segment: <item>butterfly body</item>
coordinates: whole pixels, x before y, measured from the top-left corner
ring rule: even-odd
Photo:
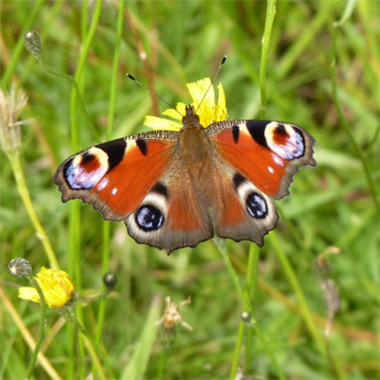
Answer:
[[[191,106],[187,107],[180,132],[164,131],[147,132],[98,145],[70,157],[58,168],[55,179],[63,195],[63,202],[77,197],[92,205],[102,213],[106,220],[124,220],[130,235],[137,241],[170,251],[187,246],[194,246],[216,234],[236,241],[251,240],[263,245],[263,236],[274,227],[278,218],[273,199],[279,199],[288,194],[288,188],[293,176],[301,165],[316,165],[312,156],[313,139],[307,132],[292,124],[269,121],[238,120],[213,123],[204,129]]]

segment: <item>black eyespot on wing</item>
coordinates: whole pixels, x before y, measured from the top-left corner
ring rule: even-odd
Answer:
[[[168,190],[166,186],[160,182],[158,182],[152,189],[151,191],[164,196],[167,199],[169,199],[169,195]]]
[[[142,205],[138,210],[135,215],[135,221],[138,227],[142,230],[146,232],[158,230],[164,223],[165,219],[163,214],[157,207],[150,204]]]
[[[116,140],[100,144],[96,146],[97,148],[101,149],[107,154],[108,160],[108,171],[110,171],[111,170],[121,162],[124,156],[125,151],[127,144],[125,140],[126,139],[121,138]]]
[[[233,178],[233,184],[236,191],[237,189],[237,188],[247,179],[240,174],[241,173],[236,173]]]
[[[137,140],[136,138],[136,144],[140,150],[140,151],[145,157],[147,154],[148,149],[146,141],[142,139],[138,138]]]
[[[278,124],[276,128],[275,129],[275,133],[286,136],[287,134],[285,127],[283,124]]]
[[[90,154],[87,150],[87,152],[83,153],[81,157],[81,164],[86,164],[92,161],[95,157],[95,155],[91,153]],[[70,162],[72,161],[71,159]]]
[[[238,143],[240,131],[240,127],[236,125],[235,124],[232,128],[232,133],[234,142],[237,143]]]
[[[257,193],[255,192],[251,192],[248,196],[246,202],[246,208],[249,214],[253,217],[259,219],[265,218],[266,217],[268,213],[268,209],[267,204],[264,198]]]
[[[263,120],[247,120],[247,128],[252,137],[258,144],[267,148],[269,148],[268,147],[265,136],[265,129],[269,122],[271,121]]]

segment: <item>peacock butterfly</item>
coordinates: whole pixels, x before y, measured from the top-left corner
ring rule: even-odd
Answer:
[[[314,166],[313,151],[314,140],[306,131],[291,123],[260,120],[236,120],[213,122],[206,128],[202,126],[193,106],[187,105],[182,120],[182,127],[179,131],[159,130],[134,135],[93,146],[66,159],[58,168],[54,180],[62,193],[62,201],[79,198],[101,212],[105,220],[124,221],[129,233],[137,242],[172,251],[182,247],[193,247],[216,234],[224,238],[230,238],[236,241],[251,240],[262,246],[264,235],[274,228],[278,218],[274,201],[286,196],[293,177],[301,166],[309,165]]]

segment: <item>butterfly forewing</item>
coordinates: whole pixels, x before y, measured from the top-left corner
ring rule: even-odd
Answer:
[[[255,187],[268,196],[275,199],[280,199],[288,194],[288,189],[294,175],[301,166],[308,165],[314,166],[313,151],[314,140],[309,134],[299,127],[292,124],[272,121],[256,120],[237,120],[215,123],[211,124],[206,130],[216,149],[227,163],[233,166],[240,174],[252,182]]]

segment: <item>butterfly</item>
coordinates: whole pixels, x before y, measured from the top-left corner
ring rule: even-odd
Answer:
[[[101,213],[106,220],[124,221],[129,234],[139,243],[144,243],[170,252],[182,247],[195,247],[198,243],[210,239],[214,234],[237,241],[250,240],[262,247],[264,235],[274,228],[278,219],[274,201],[286,196],[294,175],[301,166],[309,165],[314,166],[313,151],[314,140],[305,130],[293,124],[283,122],[259,120],[231,120],[215,122],[204,128],[193,106],[187,105],[182,120],[182,127],[179,131],[159,130],[141,133],[93,146],[66,159],[57,169],[54,179],[60,190],[64,202],[77,197],[90,204]]]

